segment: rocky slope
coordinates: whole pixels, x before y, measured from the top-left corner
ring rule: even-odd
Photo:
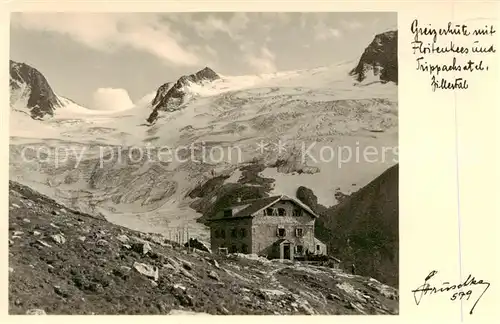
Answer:
[[[10,69],[10,102],[11,106],[22,106],[27,108],[30,114],[33,119],[41,119],[47,115],[52,116],[56,108],[63,105],[50,86],[47,80],[41,72],[25,63],[19,63],[11,60],[9,61]]]
[[[244,255],[218,256],[205,252],[184,248],[160,236],[136,232],[81,213],[77,213],[26,187],[9,181],[9,314],[18,314],[242,314],[398,314],[398,291],[373,279],[347,274],[339,270],[317,266],[275,262]]]
[[[171,83],[166,83],[159,88],[155,97],[152,102],[153,107],[153,111],[147,120],[149,123],[153,123],[157,120],[159,111],[175,111],[189,99],[189,87],[193,84],[201,85],[205,82],[208,82],[220,79],[218,74],[208,67],[205,68],[193,74],[181,77],[172,86]]]
[[[369,73],[373,73],[374,76],[379,77],[381,81],[387,82],[391,81],[397,83],[398,81],[398,60],[397,56],[398,48],[398,35],[397,31],[389,31],[387,32],[376,35],[374,39],[366,49],[362,55],[358,64],[351,72],[350,74],[356,78],[359,82],[364,81]]]
[[[348,264],[354,263],[360,274],[372,277],[398,288],[399,279],[399,237],[398,172],[398,165],[394,165],[363,188],[349,196],[343,198],[339,204],[324,211],[317,222],[316,235],[328,245],[330,252]]]

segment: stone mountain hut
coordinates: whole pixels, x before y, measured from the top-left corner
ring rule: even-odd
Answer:
[[[274,259],[287,259],[292,260],[296,257],[302,257],[308,254],[327,255],[326,245],[314,237],[314,231],[315,221],[318,216],[309,207],[298,200],[284,195],[241,201],[220,211],[209,221],[211,240],[211,251],[216,252],[255,254]]]

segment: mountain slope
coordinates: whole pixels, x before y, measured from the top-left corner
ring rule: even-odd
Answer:
[[[190,313],[255,315],[262,314],[398,314],[398,291],[371,278],[350,275],[331,268],[273,262],[251,256],[233,255],[226,257],[188,250],[160,236],[135,232],[66,208],[28,188],[14,182],[9,183],[9,314],[169,314]]]
[[[11,106],[18,106],[19,104],[28,108],[32,118],[37,119],[43,118],[47,115],[51,116],[54,114],[54,110],[62,105],[61,101],[60,101],[41,72],[25,63],[19,63],[11,60],[9,61],[10,69],[10,89],[11,93],[10,98]]]
[[[398,227],[399,221],[398,188],[398,164],[387,170],[360,190],[347,197],[339,204],[331,208],[323,214],[317,222],[317,234],[328,246],[332,254],[337,256],[347,264],[354,263],[359,274],[370,276],[394,286],[398,287],[399,261],[399,231]]]

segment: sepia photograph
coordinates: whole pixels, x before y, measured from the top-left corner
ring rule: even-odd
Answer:
[[[399,315],[399,250],[398,49],[397,12],[158,12],[154,13],[16,12],[10,14],[9,206],[8,237],[8,306],[10,315]]]

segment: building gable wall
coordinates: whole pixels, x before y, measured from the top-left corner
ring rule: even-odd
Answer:
[[[277,202],[269,207],[274,208],[283,208],[285,211],[285,216],[267,216],[265,209],[252,218],[252,252],[258,254],[276,257],[276,251],[272,244],[281,239],[287,239],[295,246],[301,246],[304,252],[307,250],[314,252],[314,225],[315,221],[314,217],[301,207],[290,201],[283,200]],[[293,216],[293,209],[296,208],[302,210],[302,216]],[[284,236],[278,236],[278,228],[282,228],[286,231]],[[302,236],[297,236],[296,228],[302,229]]]
[[[308,211],[292,201],[288,200],[281,200],[276,202],[267,208],[270,208],[275,208],[277,209],[281,208],[285,210],[287,216],[292,216],[293,214],[293,210],[295,209],[300,210],[303,216],[308,217],[313,219],[315,217],[308,212]],[[255,216],[262,216],[266,215],[266,208],[258,212],[259,213]]]

